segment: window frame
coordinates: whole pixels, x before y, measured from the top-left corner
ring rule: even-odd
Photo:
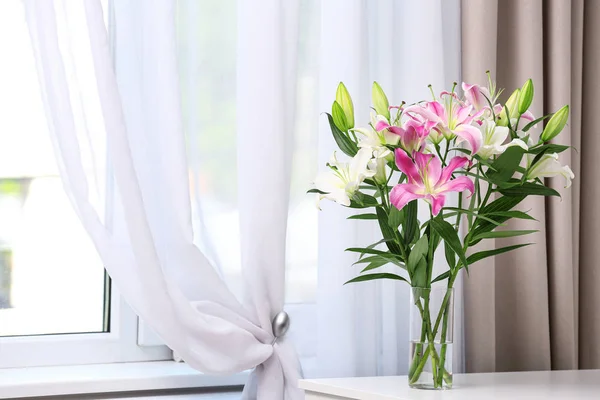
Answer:
[[[90,364],[101,364],[169,360],[173,359],[172,351],[166,346],[157,341],[140,341],[140,336],[139,318],[124,300],[114,285],[111,289],[110,312],[110,332],[83,333],[72,333],[41,335],[0,337],[0,369],[51,366],[60,366]]]

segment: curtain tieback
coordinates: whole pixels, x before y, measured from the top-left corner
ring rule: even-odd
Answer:
[[[276,314],[272,321],[272,329],[274,337],[273,341],[272,341],[271,345],[274,345],[278,339],[286,334],[289,329],[290,325],[290,319],[288,314],[284,311],[281,311],[277,314]]]

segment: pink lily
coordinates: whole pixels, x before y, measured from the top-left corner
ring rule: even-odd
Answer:
[[[408,177],[408,183],[399,184],[394,187],[390,194],[390,201],[396,208],[401,209],[412,200],[423,199],[432,205],[432,215],[437,215],[445,204],[445,195],[449,192],[461,192],[467,190],[472,194],[474,190],[474,183],[466,176],[461,176],[451,180],[452,174],[456,169],[464,166],[469,160],[465,157],[453,157],[446,168],[442,168],[440,160],[432,154],[425,154],[421,152],[413,152],[414,162],[402,149],[396,149],[395,154],[396,165]]]
[[[463,82],[462,85],[467,105],[472,105],[476,111],[481,110],[485,108],[489,108],[489,104],[487,99],[491,99],[488,89],[480,86],[476,84],[468,84]]]
[[[468,141],[472,154],[476,154],[482,144],[482,136],[480,130],[471,124],[475,119],[480,117],[483,112],[483,110],[471,115],[473,109],[472,105],[465,106],[458,101],[455,94],[446,92],[441,94],[444,99],[444,105],[437,101],[428,102],[424,105],[414,105],[406,108],[405,113],[418,115],[425,119],[435,124],[433,129],[442,134],[448,140],[452,139],[456,135],[460,141]]]
[[[483,115],[485,118],[489,118],[493,115],[498,116],[504,108],[501,104],[495,104],[492,110],[490,110],[490,102],[494,102],[496,99],[492,97],[488,88],[480,86],[476,84],[469,84],[462,82],[462,88],[464,93],[466,105],[472,105],[474,109],[479,112],[483,111]]]
[[[409,153],[416,151],[422,151],[426,145],[425,140],[429,133],[425,126],[412,118],[405,122],[404,127],[392,126],[386,121],[379,120],[375,126],[377,131],[385,130],[386,129],[390,132],[399,136],[400,140],[399,143],[401,147]]]

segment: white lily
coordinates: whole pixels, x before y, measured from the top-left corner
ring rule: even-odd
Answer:
[[[315,180],[314,184],[317,189],[326,194],[317,194],[317,207],[322,199],[328,199],[345,206],[349,206],[351,198],[359,188],[359,185],[367,178],[373,177],[376,172],[374,166],[371,162],[373,155],[373,150],[369,148],[361,148],[353,158],[348,162],[340,162],[334,152],[329,164],[330,170],[320,173]]]
[[[522,139],[513,139],[510,143],[504,144],[509,135],[509,128],[496,125],[492,120],[483,120],[482,125],[478,127],[481,130],[483,138],[483,144],[477,154],[484,159],[487,159],[496,154],[501,154],[509,147],[514,146],[518,146],[527,151],[528,147]]]
[[[568,165],[562,166],[558,160],[558,153],[553,153],[551,154],[544,154],[541,158],[527,173],[527,180],[532,180],[538,178],[546,178],[555,177],[560,175],[565,178],[565,188],[571,187],[571,180],[575,178],[574,174]]]
[[[357,128],[353,130],[360,134],[358,147],[363,148],[371,148],[374,158],[392,158],[392,152],[385,145],[395,145],[399,143],[401,137],[397,134],[393,133],[388,129],[377,130],[378,125],[384,124],[389,125],[388,121],[384,116],[371,113],[371,126],[368,128]]]

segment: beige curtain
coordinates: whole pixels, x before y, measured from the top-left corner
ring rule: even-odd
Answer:
[[[572,105],[569,125],[558,139],[560,143],[574,146],[578,150],[561,153],[561,161],[571,166],[576,176],[572,189],[563,189],[560,179],[552,180],[551,185],[562,193],[562,199],[529,198],[522,206],[540,221],[515,222],[512,227],[541,230],[530,239],[536,244],[473,266],[469,277],[465,279],[465,332],[466,370],[470,372],[600,368],[600,167],[600,132],[595,120],[600,114],[600,108],[596,98],[600,90],[600,0],[462,0],[462,69],[463,81],[484,84],[486,70],[490,70],[496,77],[499,86],[511,90],[522,85],[528,77],[535,81],[535,101],[532,110],[537,117],[554,111],[566,103]],[[495,242],[496,247],[524,240],[516,239]]]

